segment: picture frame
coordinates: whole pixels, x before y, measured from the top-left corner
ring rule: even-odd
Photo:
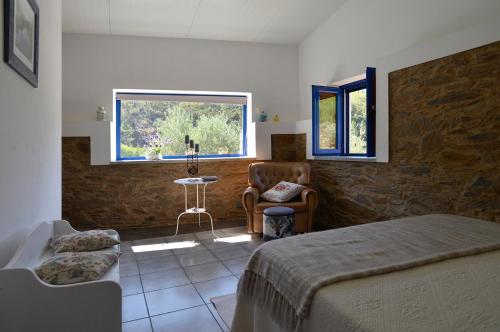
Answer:
[[[38,88],[38,74],[39,70],[38,66],[39,52],[39,8],[35,0],[4,0],[4,61],[34,87]]]

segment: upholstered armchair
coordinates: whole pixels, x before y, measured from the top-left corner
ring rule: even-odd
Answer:
[[[268,202],[259,197],[261,194],[268,190],[281,181],[286,181],[308,186],[310,182],[310,165],[305,162],[260,162],[250,164],[248,178],[249,187],[244,191],[242,199],[243,205],[246,211],[247,219],[247,227],[249,233],[263,233],[263,210],[269,207],[276,206],[284,206],[293,208],[295,211],[295,226],[294,231],[299,233],[311,231],[314,216],[318,201],[317,192],[311,188],[306,187],[299,196],[289,202],[281,203]]]

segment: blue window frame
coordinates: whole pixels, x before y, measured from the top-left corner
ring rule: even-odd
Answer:
[[[216,158],[239,157],[247,156],[247,107],[246,100],[247,96],[230,94],[226,95],[204,94],[185,94],[181,93],[177,94],[153,93],[132,93],[128,92],[120,93],[116,94],[115,106],[116,138],[116,160],[146,160],[144,154],[136,153],[136,155],[124,155],[123,151],[124,147],[124,120],[123,116],[124,108],[122,95],[127,95],[126,101],[135,100],[133,95],[137,95],[137,101],[150,100],[160,100],[160,102],[164,102],[176,97],[188,99],[187,103],[209,104],[212,105],[224,104],[233,106],[232,115],[239,119],[239,146],[238,151],[227,151],[230,153],[204,153],[207,143],[207,139],[195,142],[200,144],[200,151],[199,158]],[[179,153],[167,154],[162,154],[163,159],[178,159],[185,158],[185,153],[177,151]],[[204,131],[204,137],[209,138],[230,132],[234,133],[236,123],[231,123],[233,131],[224,131],[220,133],[213,133],[208,131]],[[178,133],[175,141],[184,144],[184,136],[189,135],[194,138],[190,131],[186,129],[186,132]],[[240,99],[236,104],[231,102],[236,99]],[[210,116],[206,116],[205,119],[210,122]],[[197,101],[188,101],[191,97]],[[205,96],[208,101],[203,101]],[[139,150],[141,147],[133,147]],[[181,113],[186,114],[181,109]],[[156,132],[156,128],[151,130]],[[237,107],[240,111],[235,110]],[[234,134],[232,139],[235,140]],[[240,101],[245,99],[245,102]],[[194,126],[190,128],[192,130]]]
[[[367,68],[365,79],[354,82],[338,87],[312,86],[312,111],[313,155],[320,156],[360,156],[375,157],[375,68]]]

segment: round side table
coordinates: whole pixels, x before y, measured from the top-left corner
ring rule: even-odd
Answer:
[[[214,232],[213,227],[213,223],[212,216],[207,212],[206,205],[206,186],[210,184],[218,182],[218,180],[212,181],[204,181],[200,178],[183,178],[181,179],[174,180],[174,183],[178,184],[183,185],[185,193],[185,211],[178,215],[175,236],[178,234],[179,222],[182,215],[189,214],[198,214],[199,226],[201,226],[201,214],[205,214],[209,216],[210,220],[212,233],[217,238]],[[196,206],[194,207],[188,208],[188,201],[187,190],[188,186],[196,186]],[[203,186],[203,205],[204,206],[200,207],[200,186]]]

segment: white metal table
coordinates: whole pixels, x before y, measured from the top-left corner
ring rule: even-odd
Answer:
[[[206,205],[206,185],[218,182],[218,180],[212,181],[204,181],[200,178],[183,178],[181,179],[174,180],[175,183],[183,185],[185,193],[185,211],[179,214],[177,221],[175,236],[179,233],[178,232],[180,217],[186,214],[198,214],[199,226],[201,226],[201,214],[205,214],[209,216],[210,220],[212,233],[217,238],[214,232],[212,216],[207,212]],[[188,201],[187,190],[188,186],[193,186],[196,185],[196,206],[194,207],[188,208]],[[203,205],[204,206],[200,207],[200,186],[203,186]]]

